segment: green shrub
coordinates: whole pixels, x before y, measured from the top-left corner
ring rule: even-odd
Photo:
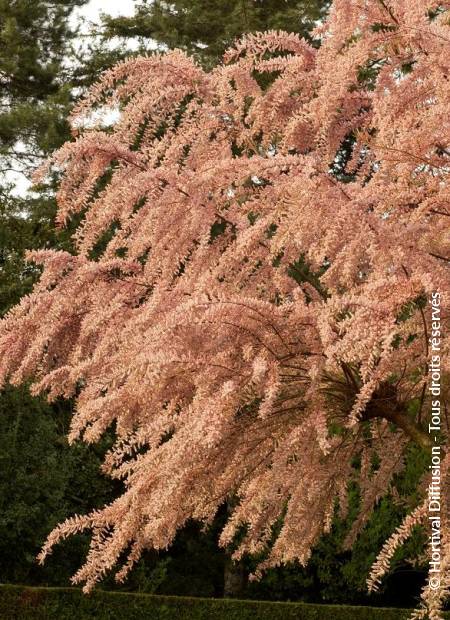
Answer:
[[[88,596],[83,595],[78,589],[62,588],[45,588],[5,585],[0,587],[0,619],[5,620],[87,620],[93,618],[100,620],[196,620],[406,620],[409,616],[408,610],[380,608],[269,602],[162,596],[129,593],[109,592],[99,590]]]

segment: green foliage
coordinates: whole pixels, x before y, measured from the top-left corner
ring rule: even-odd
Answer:
[[[10,162],[24,161],[29,164],[33,157],[46,153],[60,145],[62,134],[66,135],[66,114],[71,101],[70,89],[67,84],[67,69],[66,60],[74,34],[69,24],[69,18],[74,8],[84,4],[87,0],[61,0],[48,2],[25,0],[0,0],[0,72],[2,76],[2,104],[0,116],[0,155],[8,158]]]
[[[311,605],[299,603],[274,603],[257,601],[226,600],[180,597],[168,597],[106,592],[98,591],[88,596],[83,596],[79,590],[72,589],[40,588],[28,588],[17,586],[0,586],[0,616],[12,620],[83,620],[93,618],[100,620],[140,620],[145,617],[154,620],[241,620],[407,620],[410,611],[403,609],[318,605]],[[444,618],[450,618],[449,614],[444,614]]]
[[[40,272],[33,264],[25,264],[24,259],[24,254],[27,249],[46,247],[70,250],[71,246],[69,230],[55,230],[53,223],[55,205],[53,196],[45,192],[39,195],[28,196],[24,198],[6,194],[0,198],[0,315],[5,313],[9,308],[16,304],[23,295],[29,292],[36,278]]]
[[[81,537],[62,546],[44,567],[37,566],[35,557],[47,535],[57,523],[74,513],[82,513],[113,499],[113,485],[99,474],[101,454],[108,444],[107,438],[99,449],[76,445],[69,449],[66,438],[70,414],[70,405],[58,403],[49,406],[43,399],[30,397],[27,389],[6,388],[0,395],[0,554],[0,581],[65,584],[81,563],[86,551],[87,537]],[[74,98],[72,73],[76,65],[71,44],[76,34],[69,21],[74,8],[84,4],[86,0],[62,0],[46,2],[39,0],[0,0],[0,71],[2,75],[2,104],[0,112],[0,173],[16,170],[25,177],[53,150],[70,137],[66,119]],[[17,196],[6,178],[0,176],[0,315],[4,313],[29,291],[39,272],[35,266],[24,262],[24,250],[45,247],[70,250],[70,231],[57,231],[54,227],[55,204],[53,183],[25,196]]]
[[[219,61],[225,49],[237,38],[241,37],[243,33],[272,30],[283,30],[299,33],[308,37],[313,26],[324,14],[329,4],[328,0],[238,0],[175,0],[168,2],[161,0],[142,0],[137,7],[135,15],[131,17],[105,18],[104,22],[106,36],[135,37],[143,41],[152,39],[171,48],[178,47],[194,55],[206,66],[212,66]]]
[[[83,444],[76,444],[69,449],[66,438],[70,416],[70,407],[65,403],[57,403],[52,406],[30,396],[27,390],[8,388],[2,393],[0,401],[1,432],[0,437],[0,552],[2,559],[0,566],[0,582],[48,583],[65,586],[82,561],[86,551],[87,538],[81,536],[62,545],[43,567],[38,566],[35,557],[47,535],[56,524],[76,512],[84,513],[95,507],[99,507],[114,497],[114,487],[110,480],[98,475],[103,453],[110,445],[107,437],[100,446],[90,447]]]
[[[190,522],[179,532],[173,544],[169,550],[159,552],[147,550],[123,584],[117,585],[112,576],[108,577],[105,583],[106,589],[165,595],[195,596],[210,597],[221,597],[223,592],[225,554],[223,550],[218,548],[217,540],[219,531],[224,521],[219,517],[207,533],[202,533],[199,523]]]
[[[75,7],[83,5],[86,0],[62,0],[47,2],[40,0],[0,0],[0,72],[2,76],[2,104],[0,110],[0,174],[15,172],[26,179],[49,153],[68,139],[70,134],[66,119],[73,101],[68,59],[76,32],[70,26],[69,19]],[[68,233],[56,233],[53,227],[55,204],[51,188],[43,188],[38,192],[20,198],[12,192],[12,183],[0,175],[0,314],[4,312],[18,301],[21,296],[29,291],[37,273],[36,269],[23,263],[24,249],[42,247],[68,247]]]

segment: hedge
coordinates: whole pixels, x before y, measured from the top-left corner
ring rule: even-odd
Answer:
[[[407,620],[410,612],[402,609],[361,607],[256,601],[195,598],[98,591],[87,596],[82,594],[80,590],[73,588],[52,588],[0,585],[0,619],[5,620],[89,620],[173,620]]]

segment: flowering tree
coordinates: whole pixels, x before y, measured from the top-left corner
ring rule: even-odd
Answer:
[[[88,561],[73,578],[89,589],[118,562],[123,564],[116,577],[121,580],[146,547],[166,548],[188,518],[210,522],[226,498],[237,498],[220,540],[225,546],[241,534],[235,555],[266,552],[259,570],[295,559],[306,562],[317,538],[329,528],[337,506],[345,514],[349,481],[359,481],[362,506],[348,541],[356,536],[402,466],[403,453],[410,441],[429,449],[428,422],[431,408],[428,378],[432,309],[438,305],[444,320],[450,274],[445,249],[449,239],[448,217],[450,36],[448,2],[398,0],[394,11],[384,0],[335,0],[328,21],[315,32],[322,42],[318,51],[296,36],[274,32],[246,36],[224,55],[224,63],[207,74],[180,51],[130,60],[107,72],[73,113],[74,140],[55,153],[50,166],[63,174],[59,195],[58,225],[83,215],[74,237],[77,253],[41,250],[28,256],[44,270],[35,290],[4,318],[0,328],[1,380],[18,384],[33,376],[33,392],[77,399],[69,438],[94,442],[114,423],[118,441],[105,458],[104,471],[125,483],[124,495],[103,509],[67,520],[50,534],[41,554],[43,560],[57,541],[83,529],[93,530]],[[417,524],[427,526],[426,475],[419,490],[424,499],[385,545],[368,580],[374,589],[394,552]],[[442,521],[442,570],[450,566],[449,498],[444,494]],[[435,619],[446,591],[425,586],[424,601]],[[442,452],[442,490],[448,489],[447,471],[450,458]],[[444,334],[441,345],[443,360],[449,344]],[[448,365],[442,363],[443,393]]]

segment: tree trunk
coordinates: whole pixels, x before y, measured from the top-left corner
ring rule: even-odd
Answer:
[[[247,581],[247,573],[243,564],[241,561],[233,561],[230,556],[230,554],[227,554],[224,567],[224,598],[238,598],[242,597]],[[236,499],[229,499],[226,504],[226,511],[228,516],[230,516],[236,503]]]
[[[241,562],[236,562],[227,557],[225,562],[224,573],[224,598],[238,598],[242,597],[246,585],[247,579],[245,568]]]

